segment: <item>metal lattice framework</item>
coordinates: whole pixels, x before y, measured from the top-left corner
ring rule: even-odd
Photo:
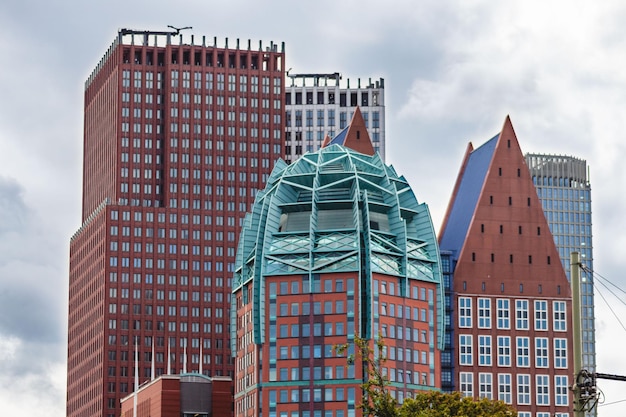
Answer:
[[[368,156],[338,145],[332,145],[306,155],[290,165],[278,160],[264,191],[259,192],[251,212],[246,215],[239,242],[233,284],[233,292],[245,285],[253,285],[255,336],[257,343],[264,339],[263,329],[265,277],[280,275],[308,275],[312,281],[314,274],[337,272],[355,272],[360,279],[362,291],[371,292],[373,272],[397,277],[406,297],[409,279],[437,283],[437,321],[439,346],[443,346],[443,298],[439,251],[429,211],[425,204],[419,204],[405,179],[397,175],[393,167],[385,165],[378,155]],[[360,299],[371,299],[369,295]]]

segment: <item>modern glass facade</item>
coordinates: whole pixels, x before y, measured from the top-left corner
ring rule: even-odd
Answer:
[[[534,154],[525,155],[533,180],[562,262],[569,280],[570,277],[570,254],[575,251],[580,253],[582,261],[589,270],[593,270],[592,222],[591,201],[591,189],[586,161],[570,156]],[[595,325],[593,275],[581,270],[581,313],[583,336],[583,367],[592,373],[596,371]]]

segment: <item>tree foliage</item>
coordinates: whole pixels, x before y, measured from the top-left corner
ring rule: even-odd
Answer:
[[[367,379],[362,385],[364,396],[359,406],[363,411],[363,416],[383,417],[517,417],[517,412],[509,405],[501,401],[483,399],[477,400],[467,397],[462,397],[459,392],[449,393],[442,393],[437,391],[421,392],[416,393],[413,398],[406,398],[402,405],[398,404],[389,391],[389,381],[383,373],[384,365],[386,361],[384,340],[379,336],[372,347],[367,340],[356,336],[355,341],[355,353],[348,356],[349,363],[362,364],[364,371],[367,375]],[[348,351],[349,345],[336,346],[337,353],[342,354]]]

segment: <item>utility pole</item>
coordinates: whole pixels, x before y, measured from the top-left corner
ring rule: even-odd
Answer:
[[[574,396],[574,417],[584,417],[584,402],[581,397],[581,393],[583,388],[579,383],[578,378],[582,370],[582,343],[581,320],[580,280],[580,256],[579,252],[572,252],[570,258],[571,290],[572,288],[572,306],[573,354],[574,372],[572,389]]]

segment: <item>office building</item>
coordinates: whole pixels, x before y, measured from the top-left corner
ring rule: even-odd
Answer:
[[[445,335],[445,350],[442,354],[442,385],[445,390],[457,390],[467,396],[502,400],[514,406],[521,417],[567,417],[573,408],[570,388],[573,372],[571,329],[571,291],[538,197],[511,123],[507,116],[501,132],[476,149],[469,143],[445,217],[440,235],[440,246],[446,294],[446,309],[450,326]]]
[[[144,383],[132,394],[121,400],[121,417],[168,417],[172,416],[193,417],[229,417],[233,415],[232,405],[233,399],[232,381],[230,377],[210,377],[200,374],[183,374],[179,375],[162,375],[154,380]]]
[[[342,83],[342,76],[338,73],[330,74],[288,74],[288,83],[286,87],[285,114],[286,135],[285,140],[285,162],[291,163],[305,153],[317,151],[321,147],[326,136],[333,138],[348,125],[357,107],[361,110],[362,116],[375,150],[385,161],[385,119],[384,78],[373,82],[370,78],[366,84],[357,79],[356,84],[349,79]]]
[[[85,84],[82,226],[71,238],[70,249],[67,416],[120,416],[120,399],[133,391],[134,345],[138,345],[140,384],[151,378],[153,358],[157,376],[167,372],[169,362],[174,373],[182,373],[183,363],[190,372],[201,369],[208,376],[233,376],[233,363],[229,348],[229,305],[236,244],[243,215],[251,206],[257,189],[263,188],[273,162],[283,154],[284,125],[279,121],[284,112],[284,47],[275,44],[233,45],[217,46],[217,39],[209,44],[205,38],[186,37],[177,32],[147,32],[122,29]]]
[[[572,156],[537,154],[526,154],[525,157],[547,220],[568,278],[570,278],[570,254],[575,251],[580,253],[582,262],[589,270],[593,271],[593,257],[591,203],[591,189],[586,161]],[[583,368],[591,372],[596,372],[595,322],[593,276],[587,270],[581,270],[581,313],[583,344],[582,350],[583,354],[582,361]]]
[[[388,361],[381,366],[389,379],[392,394],[400,402],[418,390],[434,389],[439,386],[439,354],[442,343],[443,309],[439,255],[433,227],[427,206],[418,202],[408,183],[375,153],[358,108],[349,126],[319,151],[306,154],[289,165],[281,161],[275,167],[264,190],[258,194],[252,211],[246,216],[239,244],[235,269],[231,326],[231,350],[235,356],[235,416],[352,417],[361,415],[362,383],[368,378],[360,361],[351,362],[334,350],[334,346],[349,343],[348,353],[354,353],[354,337],[358,335],[372,342],[380,334],[384,339]]]

